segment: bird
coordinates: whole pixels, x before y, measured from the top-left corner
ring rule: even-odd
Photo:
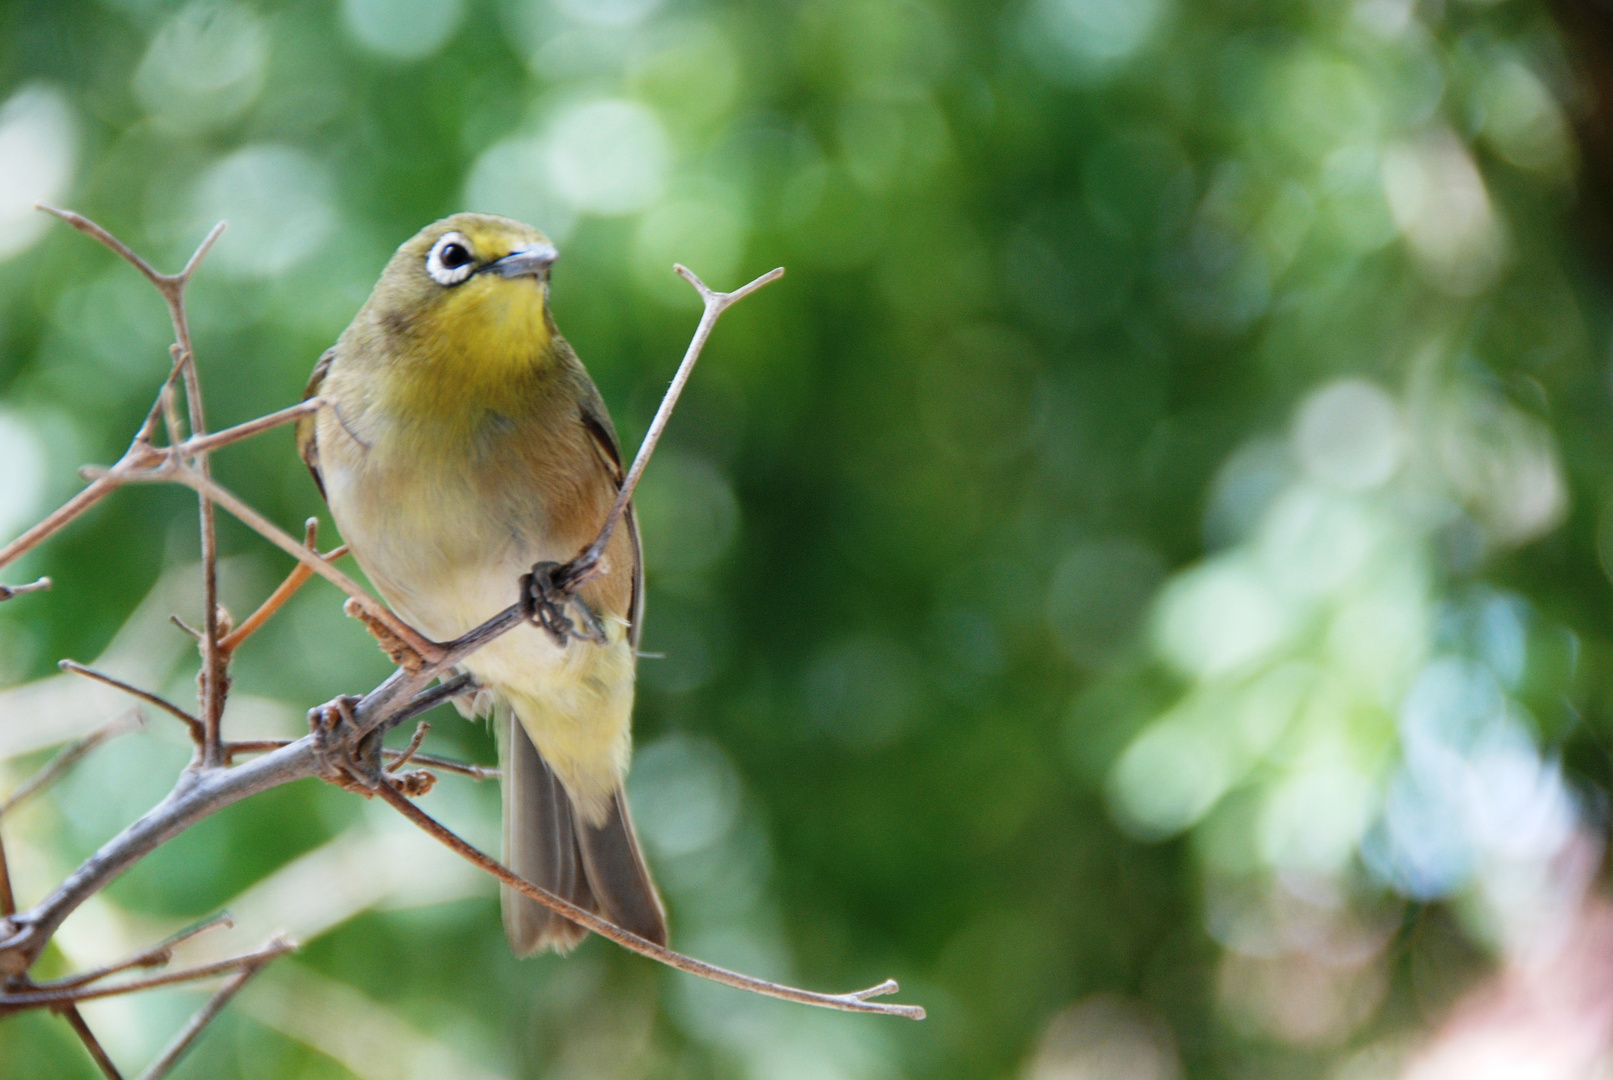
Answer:
[[[505,217],[461,212],[427,226],[398,248],[352,322],[316,363],[305,393],[324,403],[297,425],[297,446],[351,554],[393,611],[433,641],[451,641],[512,604],[522,575],[538,564],[563,564],[596,539],[624,480],[620,449],[605,402],[575,352],[558,330],[550,306],[550,273],[559,252],[540,230]],[[592,578],[575,591],[591,632],[567,638],[527,621],[483,646],[460,664],[479,684],[474,712],[490,709],[500,748],[504,858],[512,872],[660,946],[669,941],[665,911],[635,833],[623,784],[629,764],[637,652],[645,609],[640,533],[630,505]],[[515,955],[570,951],[587,931],[506,885],[501,896],[505,934]]]

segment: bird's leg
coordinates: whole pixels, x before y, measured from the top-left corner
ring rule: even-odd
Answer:
[[[585,576],[579,570],[580,560],[565,564],[545,560],[534,565],[531,572],[521,578],[521,603],[523,614],[546,631],[559,647],[564,648],[573,636],[602,646],[608,643],[604,626],[594,612],[577,594],[576,589]],[[580,628],[566,612],[567,605],[574,606],[582,624]]]
[[[565,612],[566,604],[574,598],[565,581],[565,564],[551,561],[535,563],[530,573],[521,578],[520,602],[523,614],[531,621],[544,629],[559,647],[564,648],[572,635],[577,633],[576,625]]]

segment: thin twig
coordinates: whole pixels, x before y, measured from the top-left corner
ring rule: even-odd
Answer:
[[[103,475],[95,480],[51,514],[0,550],[0,568],[9,564],[64,527],[120,486],[121,479],[111,475]]]
[[[921,1006],[871,1002],[867,999],[896,991],[898,985],[891,979],[869,989],[845,994],[824,994],[795,988],[735,972],[684,955],[648,941],[521,878],[467,842],[420,809],[390,783],[383,783],[378,790],[380,796],[424,831],[480,869],[573,922],[639,954],[679,970],[732,987],[783,1000],[842,1011],[877,1013],[919,1020],[926,1016]]]
[[[0,919],[8,918],[14,915],[16,911],[15,898],[9,874],[9,864],[6,854],[2,836],[0,836]]]
[[[273,616],[313,575],[313,571],[299,561],[283,582],[241,625],[237,627],[220,642],[220,647],[226,655],[232,656],[239,646]],[[318,518],[309,517],[305,525],[304,548],[316,552]],[[318,557],[327,562],[334,562],[347,554],[348,546],[343,545]]]
[[[391,765],[393,771],[399,770],[415,757],[432,726],[428,723],[422,720],[417,726],[410,741],[402,752],[392,760]]]
[[[206,436],[194,436],[178,444],[175,449],[180,455],[188,457],[220,448],[294,421],[321,408],[324,404],[323,399],[315,397],[264,416]]]
[[[226,911],[183,929],[140,952],[115,963],[75,974],[58,980],[34,983],[30,988],[37,990],[67,989],[87,985],[114,974],[133,969],[162,967],[171,961],[173,952],[178,946],[214,929],[229,929],[235,925]]]
[[[0,1015],[32,1008],[54,1007],[60,1004],[93,1000],[206,979],[233,973],[295,950],[297,945],[283,936],[278,936],[254,952],[210,964],[105,986],[80,987],[46,990],[30,989],[12,992],[0,991]]]
[[[702,298],[704,310],[694,335],[644,438],[632,465],[623,480],[616,499],[595,540],[576,557],[568,568],[566,585],[572,590],[598,574],[601,560],[667,424],[682,392],[718,319],[733,304],[784,276],[784,267],[776,268],[732,292],[725,293],[713,291],[693,272],[678,263],[673,269],[694,287]]]
[[[33,582],[15,586],[0,585],[0,602],[9,600],[16,596],[31,593],[48,590],[52,587],[52,580],[48,577],[42,577]]]
[[[480,781],[500,778],[502,772],[496,767],[473,764],[426,753],[415,753],[409,760],[420,766],[464,776],[473,780]],[[227,759],[233,759],[235,755],[266,753],[282,749],[296,740],[287,739],[229,741],[225,746]],[[405,751],[385,747],[382,751],[383,759],[394,768]]]
[[[157,288],[168,308],[179,352],[176,358],[185,387],[191,439],[207,436],[206,419],[184,300],[185,286],[226,225],[220,221],[207,235],[178,274],[162,274],[102,226],[74,212],[40,203],[37,208],[53,215],[101,242],[129,262]],[[219,732],[226,691],[226,662],[219,649],[219,625],[216,518],[211,499],[205,490],[198,489],[202,565],[204,582],[203,669],[201,674],[202,754],[205,766],[221,765]],[[192,470],[205,481],[210,480],[211,470],[206,448],[191,452]]]
[[[75,1004],[69,1003],[56,1009],[68,1021],[92,1058],[108,1080],[123,1080],[121,1074],[84,1019]]]
[[[186,1025],[169,1043],[148,1069],[140,1075],[139,1080],[160,1080],[174,1068],[208,1026],[247,983],[266,967],[273,957],[246,967],[223,983],[206,1004],[193,1015]]]
[[[205,733],[201,720],[186,710],[151,692],[143,690],[105,673],[78,663],[70,659],[63,659],[57,663],[61,670],[83,676],[121,690],[170,714],[187,725],[194,740],[201,745]]]
[[[330,581],[360,604],[368,614],[394,632],[428,661],[434,660],[442,654],[441,646],[427,639],[367,593],[355,582],[316,553],[309,552],[290,536],[222,486],[188,468],[181,467],[173,471],[172,478],[205,494],[247,526],[297,559],[315,573]]]
[[[144,719],[137,707],[120,716],[64,748],[16,789],[4,802],[0,802],[0,819],[26,800],[47,786],[91,751],[103,743],[144,726]]]

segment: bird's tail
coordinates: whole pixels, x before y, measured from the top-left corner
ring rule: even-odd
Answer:
[[[511,707],[498,709],[503,791],[503,828],[506,865],[519,876],[656,944],[666,945],[668,938],[664,909],[637,842],[623,791],[619,787],[612,798],[607,819],[599,828],[589,824],[576,812],[568,793],[541,756]],[[503,921],[509,943],[516,956],[527,956],[549,948],[566,953],[584,937],[587,931],[506,885],[501,891]]]

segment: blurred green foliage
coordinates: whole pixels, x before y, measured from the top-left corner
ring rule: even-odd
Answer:
[[[505,952],[492,892],[416,874],[369,902],[346,904],[334,872],[302,880],[296,917],[319,932],[224,1017],[181,1076],[376,1077],[419,1039],[412,1075],[875,1078],[1324,1076],[1431,1024],[1559,889],[1543,867],[1602,826],[1612,649],[1605,288],[1568,241],[1578,165],[1567,110],[1578,94],[1555,29],[1538,2],[1043,0],[984,5],[913,0],[350,0],[290,3],[9,0],[0,8],[0,531],[12,535],[76,488],[75,466],[117,457],[167,368],[168,327],[156,295],[105,251],[27,209],[45,197],[90,214],[169,268],[221,217],[231,225],[193,286],[191,312],[211,422],[222,427],[291,403],[398,243],[432,219],[466,208],[529,219],[560,244],[553,304],[632,446],[646,426],[699,310],[672,261],[725,288],[781,263],[789,276],[726,316],[641,491],[650,594],[632,796],[684,951],[761,974],[839,990],[897,976],[925,1024],[816,1013],[675,977],[593,940],[572,957],[517,964]],[[133,646],[156,651],[145,677],[183,696],[194,672],[163,616],[196,605],[194,503],[183,491],[126,490],[5,575],[51,574],[56,590],[0,606],[0,677],[19,685],[102,651],[142,599],[166,581]],[[237,806],[166,848],[111,888],[86,951],[209,913],[311,850],[394,835],[354,797],[308,783]],[[302,709],[385,676],[384,660],[328,587],[310,586],[238,661],[235,731],[295,731]],[[25,902],[160,796],[185,758],[176,734],[159,728],[98,753],[13,830]],[[220,480],[286,527],[324,510],[283,429],[218,455]],[[63,1024],[33,1016],[0,1027],[0,1077],[92,1075]],[[197,999],[174,993],[89,1012],[123,1060],[148,1058]],[[263,596],[290,561],[226,521],[226,600],[239,615]],[[447,776],[429,802],[486,843],[496,834],[496,793]],[[0,702],[15,781],[42,758],[15,695]],[[433,749],[489,760],[486,732],[442,715]]]

